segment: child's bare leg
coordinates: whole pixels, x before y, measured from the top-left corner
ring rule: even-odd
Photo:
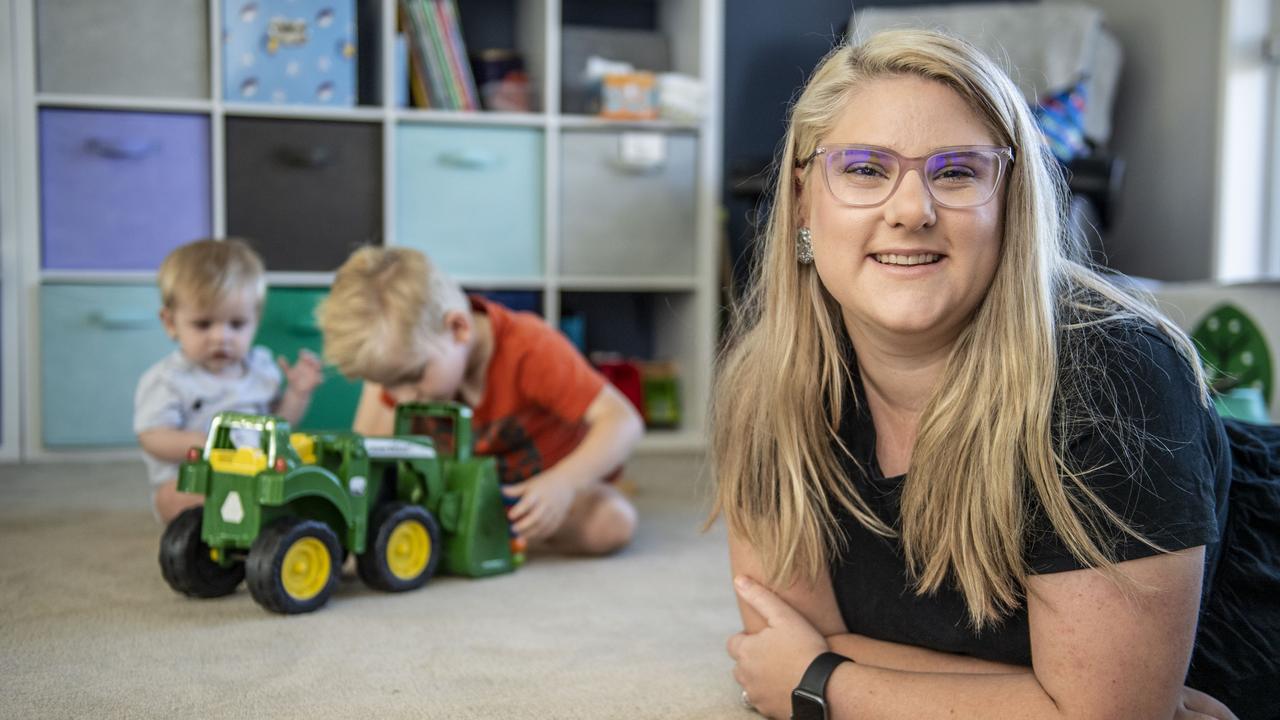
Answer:
[[[570,554],[603,555],[612,553],[626,546],[634,535],[636,524],[636,510],[627,497],[611,485],[598,484],[578,493],[562,526],[545,541],[543,546],[555,552]]]
[[[203,505],[204,495],[179,492],[176,487],[176,480],[163,483],[157,487],[153,497],[154,507],[162,523],[167,524],[180,513],[188,508]]]

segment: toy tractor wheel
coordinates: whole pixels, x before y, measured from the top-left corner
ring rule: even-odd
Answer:
[[[298,614],[312,611],[324,605],[335,587],[341,568],[339,561],[341,550],[337,537],[327,524],[299,518],[283,518],[264,529],[252,544],[247,562],[248,586],[253,597],[264,609],[283,614]]]
[[[186,510],[171,521],[162,537],[159,559],[163,577],[174,590],[190,597],[209,598],[220,597],[233,593],[245,575],[244,564],[239,562],[227,567],[221,566],[213,559],[210,548],[203,542],[201,534],[202,529],[203,507],[194,507]]]
[[[376,589],[394,592],[404,591],[421,587],[435,574],[442,552],[439,525],[431,513],[421,506],[398,502],[384,505],[375,513],[370,524],[369,540],[365,552],[357,557],[357,568],[360,576],[367,585]]]

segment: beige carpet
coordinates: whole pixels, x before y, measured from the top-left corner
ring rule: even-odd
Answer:
[[[722,646],[737,626],[722,527],[701,535],[697,529],[706,505],[705,474],[696,455],[637,457],[629,467],[641,520],[637,541],[621,555],[601,560],[538,557],[514,574],[480,581],[441,577],[418,591],[392,595],[372,591],[346,576],[327,606],[310,615],[283,617],[261,610],[244,587],[226,599],[196,601],[175,594],[163,581],[156,559],[161,529],[149,515],[142,463],[0,465],[0,716],[7,718],[561,718],[745,718]]]

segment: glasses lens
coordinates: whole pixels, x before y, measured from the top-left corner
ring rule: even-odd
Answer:
[[[897,181],[899,166],[896,157],[871,149],[854,147],[833,150],[827,154],[826,178],[833,195],[842,202],[852,205],[875,205],[885,200]]]
[[[926,160],[926,172],[929,186],[935,199],[941,204],[954,207],[965,207],[983,204],[991,197],[1000,178],[1001,166],[1001,156],[998,152],[982,150],[939,152]]]

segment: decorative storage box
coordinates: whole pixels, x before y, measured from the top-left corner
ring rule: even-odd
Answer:
[[[111,285],[45,284],[40,287],[42,433],[44,444],[51,447],[136,446],[132,425],[135,388],[143,372],[177,347],[165,333],[159,319],[160,295],[155,286]],[[92,358],[91,368],[86,368],[86,358]]]
[[[43,267],[53,269],[111,270],[154,270],[171,249],[211,233],[209,119],[204,116],[155,113],[45,109],[39,113]]]
[[[226,0],[223,4],[223,98],[229,102],[350,106],[356,104],[356,78],[357,42],[355,0]]]
[[[462,277],[538,277],[542,271],[542,213],[540,200],[543,186],[542,139],[540,131],[524,128],[438,127],[405,125],[397,130],[396,205],[396,243],[421,249],[449,273]]]

